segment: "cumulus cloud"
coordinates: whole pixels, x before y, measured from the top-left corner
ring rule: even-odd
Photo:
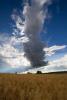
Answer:
[[[47,56],[51,56],[57,52],[57,51],[67,48],[67,45],[63,45],[59,46],[61,45],[57,46],[59,45],[56,45],[46,48],[43,49],[46,53]]]
[[[19,40],[14,37],[10,37],[9,41],[8,39],[3,43],[2,44],[1,46],[0,44],[0,66],[3,67],[4,65],[8,67],[9,64],[9,66],[15,68],[13,67],[18,67],[23,66],[21,67],[26,66],[30,66],[30,62],[25,58],[27,57],[24,57],[23,47],[22,43],[23,39],[21,39]],[[4,37],[3,36],[3,38],[4,38]]]

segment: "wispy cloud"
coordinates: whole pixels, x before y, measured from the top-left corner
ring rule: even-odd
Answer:
[[[56,45],[46,48],[43,49],[46,53],[47,56],[51,56],[57,52],[57,51],[67,48],[67,45],[60,45],[62,46],[59,45]]]

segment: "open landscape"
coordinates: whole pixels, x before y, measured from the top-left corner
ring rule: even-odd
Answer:
[[[0,100],[67,100],[67,0],[19,0],[0,0]]]
[[[42,74],[24,74],[26,75],[22,74],[0,74],[0,100],[67,100],[67,73],[65,72],[66,73],[62,72],[64,73],[58,73]]]

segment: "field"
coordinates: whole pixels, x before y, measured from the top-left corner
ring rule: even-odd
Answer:
[[[58,74],[54,73],[52,74],[28,74],[24,75],[10,74],[0,74],[0,100],[67,100],[67,74],[65,73],[59,73],[61,74],[57,73]]]

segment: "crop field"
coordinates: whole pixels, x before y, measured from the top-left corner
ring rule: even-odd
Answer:
[[[61,74],[57,73],[58,74],[54,73],[52,74],[24,74],[26,75],[22,74],[0,74],[0,100],[67,100],[67,74],[65,73],[59,73]]]

